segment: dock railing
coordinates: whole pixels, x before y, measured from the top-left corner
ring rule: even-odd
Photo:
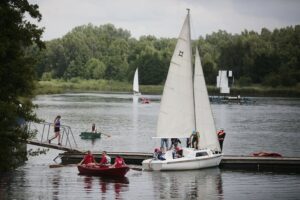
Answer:
[[[35,142],[36,141],[42,144],[47,144],[48,147],[49,145],[49,139],[50,139],[55,135],[54,130],[54,123],[44,122],[29,122],[27,126],[28,127],[28,131],[35,132],[36,132],[35,138]],[[60,128],[60,141],[56,142],[61,144],[62,147],[67,148],[71,150],[73,149],[77,149],[77,144],[74,135],[70,126],[65,125],[61,125]],[[57,140],[57,138],[53,139]],[[54,143],[54,141],[51,142]]]

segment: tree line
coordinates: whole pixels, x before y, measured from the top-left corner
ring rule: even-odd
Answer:
[[[154,36],[143,36],[138,39],[132,38],[129,31],[124,29],[118,28],[111,24],[107,24],[99,26],[89,24],[74,28],[74,29],[61,38],[52,40],[46,42],[46,49],[38,54],[35,47],[29,48],[28,53],[36,57],[38,61],[36,69],[39,78],[45,80],[53,78],[64,79],[70,79],[75,77],[79,77],[85,79],[102,79],[128,81],[132,80],[135,69],[139,68],[140,83],[145,85],[152,84],[162,84],[165,80],[169,65],[170,60],[176,43],[176,38],[157,38]],[[205,36],[193,41],[193,46],[197,45],[199,49],[206,80],[208,84],[215,84],[217,74],[220,69],[232,70],[235,78],[235,82],[242,86],[254,84],[261,84],[274,87],[279,86],[294,86],[298,84],[300,79],[300,25],[296,25],[271,31],[265,28],[262,29],[260,33],[246,30],[239,34],[231,34],[221,30]]]

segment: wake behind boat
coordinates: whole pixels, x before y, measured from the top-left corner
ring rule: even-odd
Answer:
[[[129,170],[129,167],[127,166],[117,167],[107,166],[91,165],[93,166],[83,165],[78,165],[77,168],[78,166],[79,173],[84,175],[99,176],[119,177],[124,177]]]
[[[199,150],[191,148],[182,148],[182,158],[173,158],[173,150],[168,150],[165,155],[165,160],[157,160],[153,159],[143,160],[142,165],[144,170],[187,170],[204,168],[218,166],[222,158],[221,151],[217,136],[213,117],[200,59],[198,49],[196,49],[195,64],[195,70],[193,70],[192,63],[191,37],[190,34],[190,15],[188,9],[188,13],[179,36],[171,61],[161,101],[160,113],[159,113],[157,129],[156,133],[158,138],[189,138],[190,134],[194,131],[200,132],[200,142],[198,146]]]

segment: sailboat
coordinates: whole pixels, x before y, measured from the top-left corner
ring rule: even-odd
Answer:
[[[185,20],[178,39],[170,64],[168,73],[161,101],[156,134],[157,138],[189,138],[192,131],[198,131],[200,134],[200,141],[197,149],[191,148],[182,148],[183,157],[179,158],[173,158],[172,150],[165,151],[165,160],[146,159],[142,163],[143,170],[188,170],[205,168],[218,166],[222,158],[222,155],[217,137],[213,116],[209,100],[198,49],[196,49],[195,62],[195,68],[193,71],[192,62],[192,56],[190,26],[190,15],[189,10]]]
[[[137,96],[141,95],[141,93],[139,91],[139,83],[138,72],[138,68],[137,68],[134,75],[133,86],[133,94]]]

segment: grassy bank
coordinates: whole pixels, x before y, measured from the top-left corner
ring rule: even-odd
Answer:
[[[72,79],[68,81],[60,80],[55,79],[50,81],[38,81],[37,86],[35,93],[38,94],[51,94],[69,92],[88,92],[92,91],[107,92],[119,92],[132,93],[132,83],[116,81],[108,80],[88,80],[76,79]],[[140,90],[144,93],[149,94],[161,94],[163,87],[160,85],[149,85],[145,86],[140,86]]]
[[[105,80],[84,80],[75,78],[68,81],[61,80],[41,81],[37,82],[37,88],[35,92],[37,94],[52,94],[70,92],[89,92],[93,91],[102,92],[119,92],[132,93],[132,83],[126,82],[115,81]],[[269,87],[255,86],[249,87],[237,87],[231,88],[231,95],[252,96],[260,96],[293,97],[300,97],[300,86],[291,88],[283,87],[273,88]],[[161,94],[163,90],[163,85],[143,85],[139,87],[143,94]],[[208,91],[210,95],[219,95],[219,89],[213,86],[208,86]]]

